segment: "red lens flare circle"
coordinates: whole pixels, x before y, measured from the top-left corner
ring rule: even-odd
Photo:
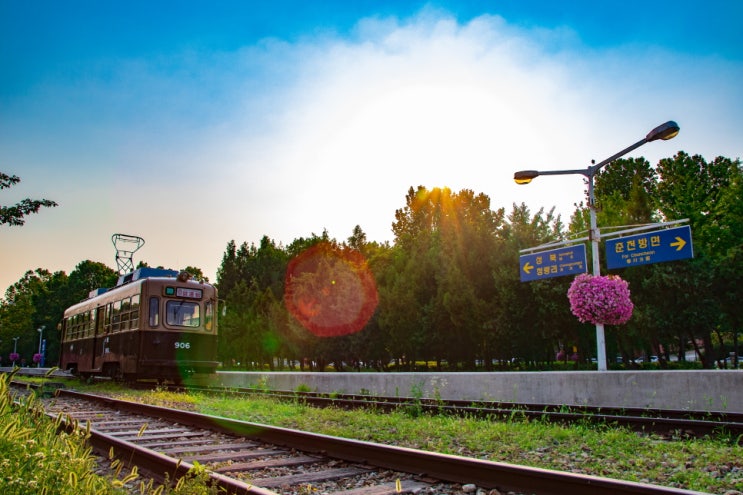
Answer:
[[[300,324],[315,335],[325,337],[348,335],[362,330],[375,311],[378,303],[378,295],[375,280],[364,257],[360,252],[347,248],[340,248],[327,243],[319,243],[309,248],[290,261],[286,271],[284,301],[287,309]]]

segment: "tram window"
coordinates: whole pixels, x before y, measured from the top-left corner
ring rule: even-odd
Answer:
[[[139,294],[131,296],[131,309],[129,317],[129,329],[138,329],[140,316],[139,311],[139,301],[140,297]]]
[[[138,294],[133,296],[132,297],[132,304],[131,327],[133,329],[139,329],[140,311],[140,295]]]
[[[121,330],[126,330],[130,327],[128,323],[130,315],[130,299],[128,298],[123,300],[122,299],[121,322]]]
[[[214,314],[213,303],[209,301],[205,303],[205,328],[208,332],[212,330],[213,320],[213,312]]]
[[[87,329],[84,335],[84,337],[90,337],[94,334],[95,330],[96,322],[96,310],[93,309],[89,311],[90,317],[90,321]]]
[[[106,313],[104,317],[104,328],[107,333],[111,330],[111,323],[113,310],[113,306],[111,302],[106,305]]]
[[[113,305],[112,322],[112,331],[118,331],[120,328],[122,301],[115,301]]]
[[[166,302],[166,324],[174,326],[197,327],[201,325],[200,324],[199,303],[190,301],[171,301]]]
[[[150,297],[149,304],[149,327],[157,327],[159,324],[159,297]]]

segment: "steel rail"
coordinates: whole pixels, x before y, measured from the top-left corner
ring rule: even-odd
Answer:
[[[348,409],[362,407],[388,411],[409,407],[425,412],[482,417],[515,418],[521,417],[569,424],[582,421],[628,427],[637,431],[671,434],[681,430],[687,436],[692,432],[697,436],[717,434],[727,434],[738,438],[743,443],[743,414],[735,413],[632,408],[602,408],[590,406],[560,406],[544,404],[532,404],[432,399],[404,397],[375,397],[371,396],[335,394],[331,397],[310,392],[266,391],[255,389],[234,389],[215,387],[194,387],[187,390],[211,393],[251,393],[299,401],[316,406],[334,406]]]
[[[165,481],[165,473],[169,474],[173,482],[186,475],[195,466],[187,462],[161,454],[155,451],[101,432],[90,428],[88,442],[99,455],[108,456],[112,448],[116,458],[126,461],[128,468],[136,467],[145,471],[161,482]],[[224,493],[235,495],[249,494],[260,495],[278,495],[277,493],[263,488],[257,487],[233,478],[228,477],[216,472],[208,471],[212,483],[224,490]],[[60,428],[71,433],[75,428],[83,428],[78,421],[71,421],[62,417],[61,419]],[[48,414],[52,419],[56,419],[57,415]]]
[[[525,403],[473,400],[444,399],[421,397],[408,397],[402,396],[388,397],[352,394],[327,394],[311,392],[273,390],[245,387],[190,386],[170,386],[176,390],[202,391],[209,393],[254,393],[281,397],[300,398],[320,404],[335,401],[336,405],[346,401],[351,404],[355,401],[370,403],[381,408],[387,408],[386,404],[422,406],[430,410],[446,408],[450,410],[461,409],[471,412],[481,409],[490,409],[497,413],[501,409],[509,412],[522,410],[531,414],[541,414],[547,412],[572,413],[588,415],[653,417],[662,418],[682,418],[725,423],[743,423],[743,413],[714,410],[698,410],[688,409],[676,410],[656,408],[621,407],[535,403]],[[35,368],[18,368],[13,371],[19,375],[40,376],[44,374]],[[50,377],[64,380],[77,378],[65,372],[55,371]],[[132,382],[132,386],[151,388],[152,384],[147,382]]]
[[[191,426],[211,429],[218,432],[242,436],[307,452],[318,453],[343,460],[396,470],[456,483],[472,483],[485,488],[549,495],[569,493],[573,495],[700,495],[701,492],[675,488],[516,465],[457,456],[341,438],[179,410],[124,401],[66,390],[58,390],[60,396],[68,395],[102,402],[120,409],[134,411]]]
[[[394,397],[336,393],[330,394],[313,392],[282,390],[270,390],[243,387],[239,388],[230,387],[194,386],[175,386],[173,390],[202,391],[208,393],[250,393],[304,400],[318,400],[318,403],[335,401],[364,402],[380,405],[390,404],[394,406],[405,405],[419,405],[435,408],[440,407],[505,410],[511,411],[556,412],[573,412],[581,414],[598,414],[609,415],[700,419],[735,422],[743,422],[743,413],[686,409],[681,410],[654,408],[620,407],[535,403],[527,403],[492,401],[399,396]]]
[[[269,391],[248,388],[190,387],[174,386],[176,390],[199,391],[205,393],[244,393],[257,394],[284,399],[299,400],[311,405],[323,407],[331,406],[350,409],[363,407],[386,411],[409,407],[418,409],[422,412],[437,413],[485,418],[499,418],[508,419],[520,417],[569,424],[582,421],[630,428],[636,431],[666,435],[680,433],[684,436],[727,435],[736,438],[738,443],[743,443],[743,414],[729,412],[627,408],[613,408],[586,406],[560,406],[545,404],[508,403],[498,402],[450,400],[404,397],[381,397],[347,394],[335,394],[331,397],[313,392]],[[61,386],[57,383],[50,383],[39,387],[46,388]]]
[[[152,450],[98,431],[94,429],[83,426],[81,421],[72,419],[62,414],[45,413],[53,421],[59,420],[58,431],[72,433],[77,429],[85,429],[89,436],[87,441],[97,454],[107,457],[113,448],[115,457],[121,460],[125,460],[129,469],[135,466],[144,470],[155,479],[161,482],[165,481],[165,473],[171,475],[170,479],[174,481],[187,474],[194,466],[190,463],[161,454]],[[209,471],[209,476],[213,484],[221,488],[223,492],[232,495],[252,494],[257,495],[280,495],[275,492],[248,484],[215,472]],[[37,391],[42,388],[40,384],[23,383],[11,380],[11,385],[17,387],[23,386]],[[57,389],[58,396],[63,389]]]

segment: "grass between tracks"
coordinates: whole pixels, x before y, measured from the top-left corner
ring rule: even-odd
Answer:
[[[258,423],[299,429],[343,437],[491,460],[655,484],[718,494],[737,495],[743,491],[743,447],[738,444],[738,439],[723,435],[704,439],[666,438],[641,434],[609,425],[599,426],[587,423],[565,426],[525,419],[515,414],[509,421],[489,421],[480,419],[422,414],[414,407],[391,413],[312,408],[298,401],[280,402],[252,397],[248,399],[227,395],[219,397],[197,393],[173,393],[162,390],[135,392],[113,384],[79,386],[89,392],[110,395],[134,401],[179,408]],[[31,405],[11,410],[4,379],[0,380],[0,494],[45,493],[124,493],[110,477],[101,481],[89,475],[94,465],[81,437],[71,436],[57,440],[53,421],[40,422]],[[159,492],[171,494],[210,494],[196,479],[176,492],[171,488]],[[95,489],[81,489],[81,483],[100,483]],[[49,492],[38,488],[48,485],[57,488]],[[140,493],[157,493],[151,485],[148,490],[142,489]]]
[[[115,395],[141,402],[185,409],[263,424],[293,428],[336,436],[490,460],[647,483],[717,494],[737,494],[743,491],[743,448],[736,439],[723,434],[707,439],[666,438],[638,433],[610,425],[598,425],[585,423],[566,426],[526,419],[515,414],[509,421],[501,421],[422,414],[413,407],[390,413],[357,410],[347,411],[335,408],[314,408],[297,401],[280,402],[270,399],[236,397],[229,395],[218,397],[196,393],[176,393],[159,390],[148,392],[135,392],[120,390]]]

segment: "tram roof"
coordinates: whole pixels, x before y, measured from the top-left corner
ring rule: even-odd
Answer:
[[[178,276],[179,272],[176,270],[157,268],[144,267],[137,269],[132,272],[119,276],[116,286],[120,286],[140,279],[154,277],[169,277],[174,278]]]

